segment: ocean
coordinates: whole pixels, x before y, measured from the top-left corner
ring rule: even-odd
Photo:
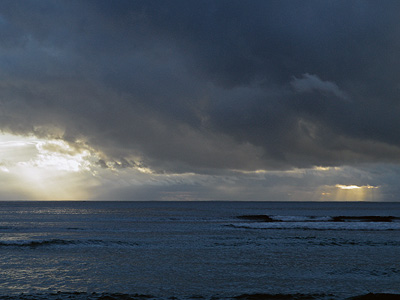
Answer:
[[[344,299],[370,293],[400,294],[400,203],[323,202],[85,202],[0,202],[0,299]]]

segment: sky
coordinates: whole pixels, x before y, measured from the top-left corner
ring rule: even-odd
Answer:
[[[269,1],[205,0],[137,1],[114,0],[1,0],[0,5],[0,200],[244,200],[267,201],[399,201],[400,179],[400,1],[339,0]]]

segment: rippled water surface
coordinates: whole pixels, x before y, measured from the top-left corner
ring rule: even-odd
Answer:
[[[207,297],[232,297],[236,295],[260,293],[277,294],[315,294],[342,298],[370,292],[379,293],[400,293],[400,203],[288,203],[266,202],[0,202],[0,295],[35,295],[61,292],[70,296],[74,293],[116,293],[150,295],[161,298],[202,296]],[[247,216],[269,216],[269,222]],[[377,216],[391,216],[389,220],[368,218]]]

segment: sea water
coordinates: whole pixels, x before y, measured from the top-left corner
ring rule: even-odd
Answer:
[[[59,299],[78,297],[88,299],[121,294],[164,299],[172,297],[183,299],[196,297],[211,298],[226,298],[249,294],[297,294],[312,295],[316,299],[341,299],[367,293],[400,293],[400,203],[284,202],[111,202],[0,202],[0,297]],[[379,216],[390,217],[390,219],[372,219]],[[267,216],[272,220],[266,221],[259,216]]]

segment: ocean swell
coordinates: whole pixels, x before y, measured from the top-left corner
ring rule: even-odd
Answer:
[[[53,239],[46,240],[16,240],[0,241],[0,247],[10,247],[33,248],[43,247],[58,246],[68,246],[70,245],[83,246],[136,246],[139,244],[130,242],[116,241],[92,240],[75,240]]]

